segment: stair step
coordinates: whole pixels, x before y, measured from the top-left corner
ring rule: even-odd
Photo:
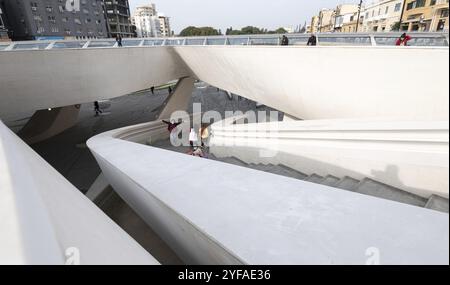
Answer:
[[[358,186],[360,182],[361,181],[356,179],[346,176],[340,180],[335,186],[337,188],[344,189],[342,190],[354,191]]]
[[[373,196],[390,200],[412,205],[423,207],[427,204],[427,199],[421,197],[397,188],[392,187],[387,185],[368,178],[362,180],[354,191],[359,193]]]
[[[432,195],[429,199],[425,207],[426,208],[442,212],[447,213],[449,213],[449,199],[447,199],[437,195]]]
[[[219,158],[218,160],[223,162],[235,165],[247,167],[249,165],[244,162],[234,157],[227,157],[225,158]]]
[[[301,172],[284,165],[278,165],[278,167],[282,169],[291,175],[288,175],[293,178],[299,179],[302,180],[304,180],[309,176]]]
[[[319,184],[320,182],[324,177],[321,176],[316,174],[313,174],[309,176],[304,180],[306,181]]]
[[[319,183],[323,185],[332,187],[338,183],[340,179],[337,177],[331,175],[327,175],[329,176],[324,177]]]

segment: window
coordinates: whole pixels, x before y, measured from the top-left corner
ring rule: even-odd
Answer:
[[[431,0],[430,5],[431,6],[435,5],[436,4],[436,0]]]
[[[388,14],[389,10],[389,6],[386,6],[385,13],[386,14]]]
[[[426,3],[426,0],[416,0],[416,8],[420,7],[424,7]]]
[[[398,3],[395,5],[394,12],[396,12],[400,11],[401,7],[402,4],[400,3]]]

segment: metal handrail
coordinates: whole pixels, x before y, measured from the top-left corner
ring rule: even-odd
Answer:
[[[171,46],[203,45],[236,45],[236,41],[240,45],[277,45],[273,42],[278,42],[281,35],[275,34],[263,34],[259,35],[241,35],[225,36],[191,37],[151,38],[127,38],[122,41],[125,44],[132,41],[138,44],[128,45],[127,47]],[[337,45],[360,46],[375,46],[379,45],[377,40],[381,39],[393,41],[401,35],[401,32],[390,32],[388,33],[320,33],[316,34],[318,46],[322,45],[329,46]],[[58,43],[86,43],[80,48],[84,49],[93,48],[118,48],[115,39],[79,39],[77,40],[54,40],[32,41],[21,41],[4,43],[0,43],[0,51],[30,50],[39,49],[51,50],[54,49],[78,49],[70,47],[53,47]],[[449,40],[448,33],[444,32],[438,32],[434,33],[428,32],[413,32],[408,34],[415,40],[422,40],[421,46],[449,46]],[[297,45],[304,45],[311,34],[296,34],[287,34],[288,38]],[[89,45],[98,43],[105,43],[105,46],[93,47]],[[154,42],[154,45],[145,45],[146,41]],[[193,42],[200,42],[203,44],[188,44]],[[258,44],[253,44],[253,40],[257,40]],[[358,38],[360,42],[355,42]]]

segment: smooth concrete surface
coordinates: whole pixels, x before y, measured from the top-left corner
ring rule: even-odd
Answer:
[[[160,85],[190,74],[184,64],[170,47],[153,48],[91,49],[17,51],[12,53],[0,53],[0,84],[1,88],[0,99],[0,118],[7,122],[10,117],[28,113],[36,110],[59,107],[83,103],[93,102],[97,100],[114,98],[137,91]]]
[[[132,92],[159,85],[172,80],[189,76],[302,119],[369,118],[392,118],[408,120],[448,120],[448,96],[449,56],[448,47],[310,47],[292,46],[288,47],[254,46],[188,46],[143,48],[142,47],[107,49],[36,50],[5,52],[0,53],[0,86],[2,86],[0,116],[4,121],[15,115],[36,110],[70,105],[117,97]],[[417,70],[434,70],[421,73],[420,79],[416,79]]]
[[[96,203],[103,212],[107,215],[118,225],[132,237],[148,252],[163,265],[183,265],[183,262],[179,258],[157,234],[136,214],[124,200],[120,198],[112,188],[108,188],[106,192],[107,196],[100,200]]]
[[[49,109],[36,111],[30,119],[19,132],[18,134],[27,144],[33,144],[47,139],[54,136],[75,125],[77,121],[81,105],[60,107],[53,109]]]
[[[306,120],[317,119],[357,118],[385,118],[409,120],[449,120],[449,87],[448,83],[449,71],[449,49],[424,47],[303,47],[207,46],[197,47],[181,46],[173,48],[197,78],[212,85],[264,104],[298,118]],[[417,78],[417,71],[422,71],[420,78]]]
[[[449,222],[447,214],[353,193],[254,170],[155,148],[134,142],[143,139],[142,134],[146,128],[149,132],[156,131],[161,122],[154,122],[107,132],[90,139],[88,144],[108,180],[121,197],[164,239],[185,263],[194,264],[366,264],[368,250],[374,248],[380,251],[380,264],[448,264]],[[132,139],[135,134],[140,139]]]
[[[163,109],[159,116],[159,120],[168,120],[174,112],[179,111],[187,111],[192,98],[192,95],[194,88],[195,79],[190,77],[180,79],[176,86],[174,91],[168,99],[163,105]]]
[[[91,202],[4,125],[0,121],[0,227],[2,231],[0,238],[0,264],[58,264],[62,265],[66,263],[73,264],[142,264],[155,265],[159,263],[128,235]]]
[[[219,157],[236,157],[247,163],[283,164],[308,175],[316,174],[323,176],[331,175],[342,178],[348,176],[359,180],[370,178],[383,183],[426,198],[434,194],[449,198],[449,143],[448,139],[449,131],[448,121],[400,121],[378,120],[326,120],[296,121],[250,124],[232,124],[235,119],[231,118],[211,125],[213,135],[210,141],[211,153]]]

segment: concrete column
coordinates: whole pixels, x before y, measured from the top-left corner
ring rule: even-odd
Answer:
[[[183,110],[187,110],[192,94],[194,87],[195,79],[190,77],[186,77],[179,80],[178,84],[176,86],[174,91],[167,99],[163,104],[163,109],[158,119],[159,120],[166,119],[170,118],[171,114],[176,111]]]

